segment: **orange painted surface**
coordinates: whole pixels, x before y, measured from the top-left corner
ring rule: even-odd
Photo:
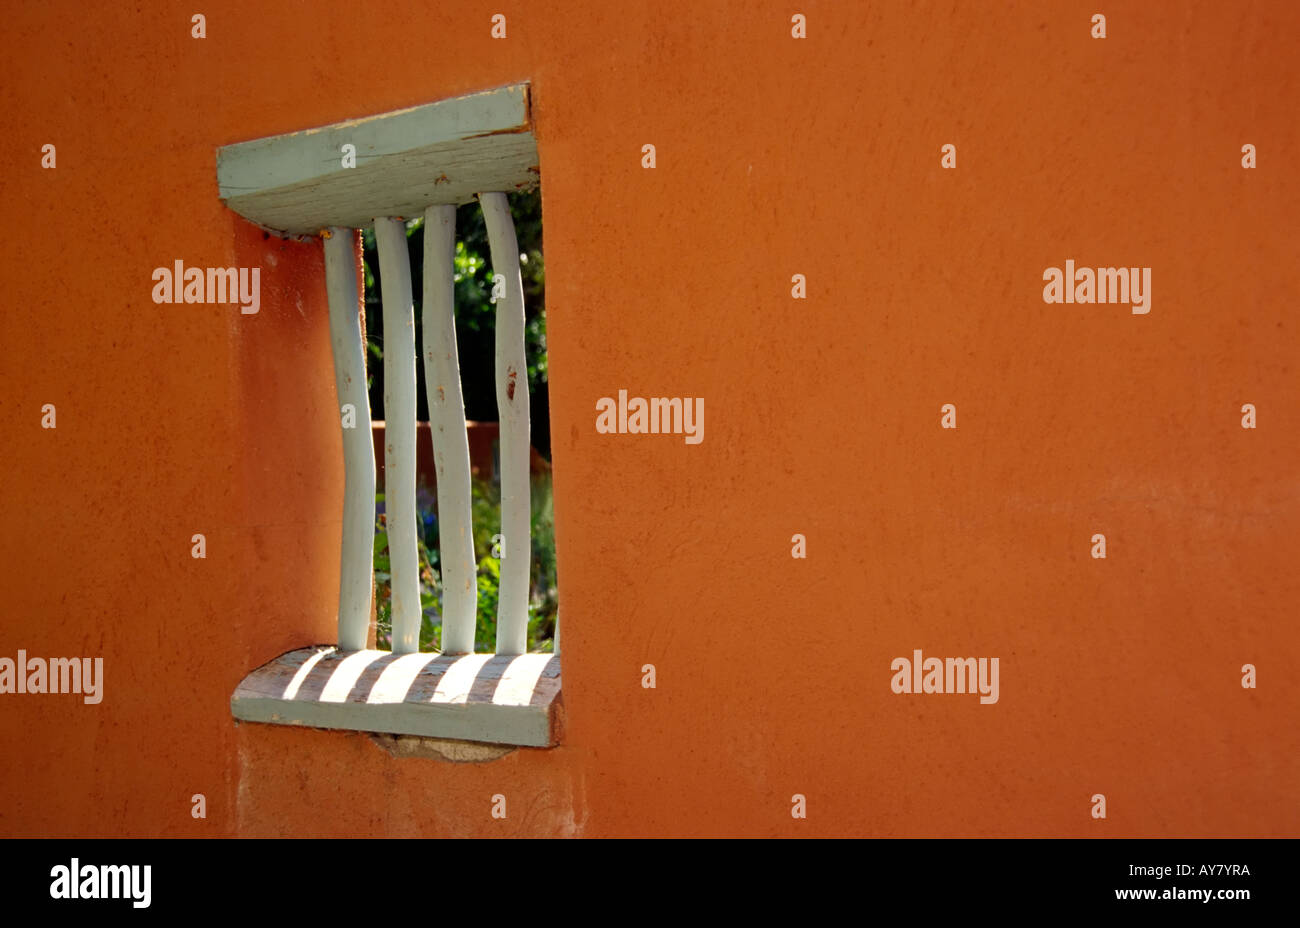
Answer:
[[[576,3],[411,3],[205,4],[208,38],[191,39],[189,13],[168,3],[21,5],[8,11],[0,42],[6,146],[0,205],[5,227],[0,500],[0,655],[103,656],[106,695],[97,707],[70,696],[0,695],[0,833],[7,835],[1297,835],[1300,481],[1296,150],[1300,4],[1108,2],[1108,39],[1090,39],[1088,4],[802,3],[810,38],[789,38],[790,4]],[[478,765],[391,758],[364,735],[233,724],[227,702],[241,675],[277,654],[334,637],[342,479],[320,244],[270,240],[218,203],[213,152],[219,145],[396,109],[523,79],[531,80],[543,179],[556,522],[564,629],[566,744]],[[596,435],[594,401],[618,391],[707,398],[706,438]],[[929,655],[1000,657],[1001,700],[892,694],[890,662],[919,648]],[[150,271],[179,259],[196,266],[261,266],[262,310],[152,303]],[[1042,302],[1042,270],[1078,263],[1153,267],[1152,311]],[[489,16],[508,14],[508,39],[489,39]],[[808,274],[808,300],[790,300],[791,274]],[[939,429],[941,404],[958,406],[959,429]],[[1257,405],[1259,429],[1239,428],[1241,404]],[[792,533],[808,535],[808,560],[790,558]],[[1088,556],[1092,533],[1107,534],[1108,559]],[[57,430],[39,429],[43,403],[57,404]],[[958,169],[939,168],[942,144],[958,146]],[[192,533],[207,534],[207,559],[190,558]],[[489,817],[494,793],[508,795],[508,819]],[[1107,795],[1107,820],[1089,817],[1092,794]],[[657,665],[658,689],[640,688],[642,664]],[[208,819],[190,818],[192,794],[207,795]],[[1258,666],[1258,690],[1239,686],[1245,662]],[[39,168],[44,143],[57,144],[57,169]],[[793,793],[807,795],[808,819],[791,819]],[[1245,142],[1259,149],[1257,170],[1239,166]],[[657,145],[658,168],[639,167],[644,143]]]
[[[499,434],[499,424],[495,422],[466,422],[471,469],[475,477],[491,479],[495,469],[494,456]],[[436,489],[437,473],[429,422],[417,422],[417,460],[416,465],[417,483],[432,491]],[[372,421],[372,433],[375,457],[377,485],[382,488],[384,484],[384,444],[385,424],[382,420]],[[545,465],[546,461],[533,450],[533,462],[535,470],[539,460]]]

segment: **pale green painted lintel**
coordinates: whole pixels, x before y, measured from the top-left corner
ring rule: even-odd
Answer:
[[[217,175],[221,199],[232,209],[268,230],[311,235],[331,225],[358,227],[376,217],[403,210],[407,219],[418,215],[428,204],[469,202],[477,192],[490,189],[508,192],[536,185],[539,171],[536,143],[531,130],[529,84],[522,83],[379,115],[225,146],[217,151]],[[343,144],[356,146],[356,168],[343,168]]]

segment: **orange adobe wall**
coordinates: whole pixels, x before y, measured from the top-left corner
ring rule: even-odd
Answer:
[[[192,39],[189,6],[27,3],[7,11],[0,46],[6,148],[0,202],[5,227],[0,500],[0,656],[103,656],[104,701],[92,706],[71,695],[0,694],[0,835],[1242,835],[1300,835],[1296,538],[1300,536],[1296,122],[1300,5],[1289,2],[752,3],[456,2],[201,3],[208,36]],[[269,239],[217,201],[214,149],[225,145],[530,79],[543,178],[555,495],[564,633],[565,744],[477,765],[391,757],[364,735],[233,723],[227,701],[243,674],[288,649],[334,639],[342,476],[320,245]],[[262,268],[262,309],[152,303],[151,270],[174,263]],[[596,434],[594,402],[618,393],[706,398],[705,438]],[[1066,262],[1153,268],[1149,314],[1121,305],[1045,304],[1042,271]],[[1000,698],[891,692],[892,660],[924,654],[1000,658]],[[1103,5],[1109,35],[1092,39],[1090,17]],[[494,12],[507,14],[507,39],[489,37]],[[807,39],[791,38],[792,12],[807,15]],[[806,274],[807,299],[791,299],[791,275]],[[207,559],[191,558],[192,534],[206,534]],[[1107,559],[1090,557],[1093,534],[1107,535]],[[941,145],[956,145],[957,169],[941,168]],[[508,818],[489,815],[496,793],[508,796]],[[191,818],[193,794],[206,795],[207,819]],[[940,428],[946,403],[957,407],[957,430]],[[1258,428],[1240,427],[1245,403],[1257,407]],[[807,536],[807,558],[791,557],[793,534]],[[656,169],[641,168],[643,144],[656,145]],[[640,686],[645,663],[656,665],[658,688]],[[56,168],[41,168],[42,145],[56,145]],[[1257,147],[1258,168],[1241,167],[1245,143]],[[806,796],[807,818],[792,818],[792,795]]]

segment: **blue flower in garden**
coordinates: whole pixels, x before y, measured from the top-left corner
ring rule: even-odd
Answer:
[[[417,487],[416,500],[416,509],[423,527],[423,534],[427,544],[432,546],[436,537],[434,529],[436,525],[436,497],[422,484]]]

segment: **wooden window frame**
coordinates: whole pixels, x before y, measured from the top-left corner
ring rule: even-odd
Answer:
[[[517,615],[498,622],[497,654],[444,654],[413,651],[406,634],[392,652],[364,648],[373,584],[368,578],[374,523],[364,498],[374,499],[374,449],[370,443],[368,399],[364,398],[364,358],[351,305],[360,305],[343,235],[374,224],[391,234],[395,218],[447,216],[446,209],[481,198],[491,240],[494,270],[518,249],[504,194],[535,187],[541,177],[532,125],[529,84],[521,83],[367,118],[226,146],[216,152],[220,197],[231,210],[279,236],[324,238],[339,403],[356,393],[366,412],[360,439],[345,432],[345,504],[338,644],[298,648],[248,673],[231,696],[231,712],[236,720],[533,747],[554,747],[563,734],[558,627],[554,654],[524,654]],[[503,410],[502,431],[513,430],[515,447],[508,449],[503,434],[503,533],[520,521],[504,489],[504,480],[528,480],[528,410],[526,385],[522,397],[522,426],[516,410]],[[524,311],[516,267],[509,298],[497,310],[513,314],[498,328],[497,371],[499,406],[506,363],[511,361],[510,400],[522,353],[522,332],[511,317]],[[399,438],[386,434],[388,450],[414,459],[414,406]],[[344,145],[354,146],[355,166],[343,166]],[[409,286],[393,302],[410,306]],[[468,501],[468,483],[453,489]]]

